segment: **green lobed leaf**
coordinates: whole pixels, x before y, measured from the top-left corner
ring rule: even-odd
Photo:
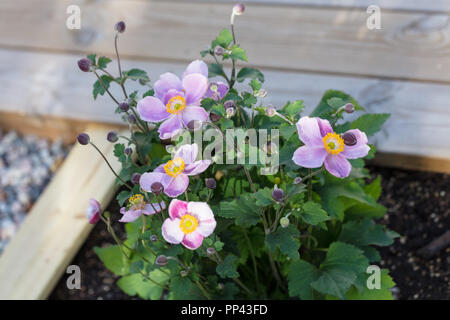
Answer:
[[[369,219],[365,219],[361,220],[357,220],[349,221],[343,224],[341,232],[339,237],[339,241],[346,242],[358,246],[358,247],[371,245],[386,246],[392,244],[396,235],[394,234],[387,233],[385,226],[377,225],[373,220]]]
[[[322,222],[329,220],[330,218],[326,212],[322,208],[320,204],[312,201],[307,201],[303,206],[303,213],[301,214],[301,218],[307,223],[311,225],[317,225]]]
[[[353,129],[358,129],[364,132],[369,136],[374,134],[379,131],[384,123],[390,116],[390,114],[384,113],[378,114],[365,114],[361,116],[357,119],[351,123],[350,128]]]
[[[226,256],[226,257],[221,263],[217,265],[216,270],[217,274],[222,278],[235,278],[239,277],[239,273],[237,271],[237,265],[238,257],[232,254],[230,254]]]
[[[104,56],[100,56],[102,57],[99,57],[98,62],[98,67],[104,69],[108,66],[106,65],[112,61],[110,58]]]
[[[390,289],[395,286],[395,283],[389,275],[389,271],[386,269],[382,269],[381,274],[380,289],[369,289],[365,287],[363,292],[361,293],[356,287],[352,287],[348,292],[346,296],[347,300],[394,300]],[[367,274],[366,279],[371,275]]]
[[[213,42],[213,48],[217,45],[218,45],[224,48],[228,48],[228,47],[231,43],[233,39],[233,37],[229,29],[225,28],[223,29],[222,29],[219,35]]]
[[[296,227],[291,224],[286,228],[279,228],[273,233],[267,235],[265,241],[268,248],[273,251],[278,247],[282,253],[286,255],[292,259],[298,259],[299,255],[298,251],[300,244],[298,238],[300,234]]]
[[[231,48],[231,53],[230,55],[233,60],[237,60],[248,61],[245,50],[241,48],[237,45],[233,45]]]
[[[313,288],[311,287],[311,283],[317,280],[320,276],[320,271],[313,265],[303,260],[296,260],[291,262],[289,266],[288,277],[287,275],[288,282],[289,296],[293,297],[298,296],[304,300],[310,300],[314,298],[313,293]]]
[[[217,214],[222,217],[227,218],[234,218],[236,224],[245,227],[249,227],[254,225],[258,223],[260,219],[260,209],[256,203],[253,197],[249,194],[245,194],[239,198],[232,201],[222,201],[220,204],[220,208]]]
[[[99,77],[101,78],[102,84],[99,79],[94,83],[93,88],[93,93],[94,101],[100,93],[100,95],[104,95],[106,91],[105,88],[104,87],[109,90],[110,84],[114,79],[111,77],[107,75],[103,75]]]
[[[262,72],[257,69],[253,68],[244,67],[240,69],[240,70],[237,74],[236,79],[238,82],[242,82],[247,79],[256,79],[260,81],[260,82],[264,82],[264,76]]]
[[[124,275],[128,274],[129,264],[125,256],[123,255],[121,250],[118,245],[113,245],[104,248],[98,247],[94,247],[95,252],[106,267],[112,272],[117,275]]]

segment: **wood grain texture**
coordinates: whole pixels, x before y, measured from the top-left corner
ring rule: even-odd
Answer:
[[[371,76],[444,82],[450,82],[450,52],[449,48],[450,26],[448,14],[412,12],[382,12],[382,30],[369,30],[366,26],[367,13],[363,8],[320,8],[293,6],[249,5],[244,16],[237,18],[236,25],[238,42],[246,49],[250,61],[258,66],[291,70]],[[128,0],[124,1],[52,0],[36,0],[31,3],[25,0],[0,1],[0,46],[66,51],[100,52],[113,56],[114,23],[119,20],[127,21],[127,30],[120,38],[120,51],[124,56],[156,59],[187,60],[197,58],[201,49],[205,48],[224,26],[229,24],[230,3],[212,3]],[[82,12],[81,30],[68,30],[65,26],[67,15],[65,10],[69,4],[79,4]]]
[[[92,227],[86,219],[85,214],[89,198],[95,197],[105,208],[114,195],[115,191],[114,182],[115,178],[101,158],[91,147],[76,145],[71,151],[61,167],[30,212],[16,234],[0,257],[0,299],[45,299],[49,294],[84,241]],[[113,156],[113,145],[105,140],[106,128],[90,127],[86,130],[111,162],[116,171],[120,166]]]
[[[450,91],[448,85],[380,79],[298,73],[268,70],[263,70],[266,77],[265,87],[269,93],[263,103],[281,107],[289,100],[302,99],[307,107],[305,114],[312,110],[326,90],[331,88],[344,91],[352,95],[370,112],[387,112],[392,114],[382,131],[371,140],[383,152],[433,158],[450,159],[450,140],[441,138],[450,136]],[[115,107],[108,97],[100,97],[96,102],[92,98],[91,91],[95,76],[78,71],[76,64],[77,56],[42,53],[32,53],[2,50],[0,54],[0,87],[4,89],[0,109],[11,111],[21,110],[39,120],[38,115],[49,115],[77,119],[120,123],[120,117],[113,111]],[[168,71],[181,74],[187,64],[182,63],[164,63],[152,61],[137,61],[123,60],[124,68],[138,67],[148,71],[154,82],[160,74]],[[122,97],[122,91],[117,87],[113,87],[112,92],[118,99]],[[139,88],[138,84],[131,82],[128,91]],[[110,67],[114,73],[115,64]],[[246,83],[239,88],[245,89]]]

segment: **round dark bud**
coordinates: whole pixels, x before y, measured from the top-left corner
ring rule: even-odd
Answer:
[[[136,121],[136,117],[132,114],[131,114],[129,115],[128,116],[128,122],[131,124],[135,124],[137,120]]]
[[[244,4],[240,3],[238,3],[233,6],[233,12],[235,15],[239,15],[243,14],[244,10],[245,12],[245,8]]]
[[[134,173],[131,178],[131,182],[134,184],[139,184],[141,175],[140,173]]]
[[[163,266],[167,265],[168,261],[167,257],[163,255],[160,255],[156,258],[155,263],[155,264],[159,266]]]
[[[296,177],[293,182],[294,184],[298,184],[302,183],[302,178],[300,177]]]
[[[117,32],[122,33],[125,31],[126,27],[125,23],[122,21],[120,21],[116,23],[114,28]]]
[[[163,185],[159,182],[154,182],[151,186],[151,192],[155,194],[156,195],[158,195],[162,193],[164,189]]]
[[[88,134],[84,133],[80,133],[77,137],[78,142],[82,145],[86,145],[89,144],[90,140],[90,138]]]
[[[350,146],[352,146],[356,145],[357,141],[356,137],[353,133],[349,132],[347,132],[342,135],[343,142],[344,140],[345,145]]]
[[[355,110],[354,105],[351,103],[347,103],[344,107],[345,112],[349,113],[353,113]]]
[[[125,147],[124,153],[127,155],[131,155],[133,150],[131,147],[127,147],[126,149]]]
[[[116,132],[115,131],[112,131],[108,132],[107,136],[107,140],[112,143],[114,143],[118,141],[118,137]]]
[[[79,67],[81,71],[85,72],[89,72],[92,65],[92,61],[90,59],[86,58],[81,58],[83,59],[78,60],[78,67]]]
[[[221,116],[211,112],[210,115],[210,119],[212,122],[216,122],[220,120]]]
[[[274,189],[272,193],[272,197],[275,201],[280,202],[282,201],[284,197],[284,193],[282,189],[281,189],[278,188]]]
[[[225,102],[224,105],[225,110],[229,108],[236,108],[235,102],[233,100],[229,100]]]
[[[122,112],[127,112],[129,110],[130,106],[128,102],[123,102],[119,104],[119,107]]]
[[[216,251],[214,248],[210,247],[208,247],[206,251],[207,254],[209,255],[213,255],[217,252]]]
[[[216,46],[214,50],[214,54],[218,56],[222,56],[224,52],[224,49],[222,47],[218,46]]]
[[[155,242],[158,241],[158,236],[154,234],[150,236],[150,240],[151,242]]]
[[[207,188],[211,189],[215,189],[216,187],[216,180],[213,178],[207,178],[206,180],[205,178],[205,183],[207,187]]]

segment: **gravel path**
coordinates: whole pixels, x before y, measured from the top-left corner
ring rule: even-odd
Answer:
[[[450,248],[443,249],[433,258],[426,260],[417,255],[417,250],[441,235],[450,228],[450,176],[441,174],[419,172],[372,167],[371,172],[382,176],[383,189],[380,201],[388,208],[388,215],[382,222],[403,236],[392,246],[381,250],[382,260],[381,265],[390,269],[397,286],[393,292],[398,299],[450,299],[449,278]],[[115,284],[117,277],[107,271],[91,249],[95,246],[102,246],[113,242],[103,225],[99,222],[71,264],[78,264],[82,271],[82,288],[78,290],[67,290],[65,282],[67,276],[63,276],[49,299],[130,299]],[[114,201],[108,211],[118,212],[117,206]],[[116,223],[117,232],[123,235],[123,226]]]

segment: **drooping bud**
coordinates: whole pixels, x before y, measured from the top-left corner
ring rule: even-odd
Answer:
[[[280,202],[282,201],[284,197],[284,193],[283,190],[276,187],[275,188],[272,193],[272,197],[275,201]]]
[[[122,112],[127,112],[129,110],[130,106],[128,102],[123,102],[119,104],[119,107]]]
[[[280,224],[282,228],[287,228],[289,226],[290,222],[288,218],[286,217],[284,217],[280,219]]]
[[[245,9],[245,8],[244,4],[240,3],[238,3],[233,6],[233,14],[238,15],[242,15],[244,13]]]
[[[133,151],[134,150],[130,147],[126,147],[128,148],[125,148],[124,153],[127,155],[131,155]]]
[[[90,224],[95,224],[99,221],[100,217],[101,209],[100,203],[96,200],[92,198],[89,201],[89,205],[87,209],[86,210],[86,217],[87,217]]]
[[[168,262],[168,258],[167,257],[163,255],[160,255],[156,258],[155,263],[155,264],[159,266],[163,266],[167,265]]]
[[[266,115],[270,117],[271,117],[275,116],[277,112],[275,108],[271,107],[270,107],[266,109]]]
[[[344,107],[345,112],[349,113],[353,113],[355,110],[355,108],[353,104],[351,103],[347,103]]]
[[[122,33],[125,31],[126,27],[125,23],[122,21],[120,21],[116,23],[114,28],[117,32]]]
[[[206,251],[207,255],[208,255],[210,256],[215,254],[216,252],[216,250],[214,248],[210,247],[208,247]]]
[[[140,179],[141,175],[140,173],[134,173],[131,178],[131,182],[134,184],[139,184]]]
[[[136,121],[136,117],[132,114],[128,115],[128,119],[127,117],[129,123],[131,124],[135,124],[137,120]]]
[[[112,143],[114,143],[118,141],[118,137],[116,132],[115,131],[112,131],[108,132],[107,136],[107,140]]]
[[[210,115],[210,119],[212,122],[216,122],[220,120],[221,116],[211,112]]]
[[[86,145],[89,144],[90,140],[90,138],[88,134],[86,133],[80,133],[77,137],[78,142],[82,145]]]
[[[151,192],[155,194],[155,195],[159,195],[164,191],[164,187],[163,186],[160,182],[154,182],[151,186]]]
[[[293,182],[295,184],[299,184],[303,182],[301,181],[303,181],[301,177],[296,177]]]
[[[356,137],[353,133],[349,132],[347,132],[342,135],[343,142],[344,140],[345,145],[350,146],[352,146],[356,145],[357,141]]]
[[[216,46],[214,50],[214,54],[218,56],[222,56],[224,52],[224,49],[222,47],[218,46]]]
[[[213,178],[207,178],[206,180],[205,178],[205,183],[207,187],[207,188],[211,189],[215,189],[216,187],[216,180]]]
[[[81,58],[83,59],[78,60],[78,67],[79,67],[81,71],[85,72],[89,72],[92,65],[92,61],[90,59],[86,58]]]
[[[150,240],[151,242],[155,242],[158,241],[158,236],[154,234],[150,236]]]

